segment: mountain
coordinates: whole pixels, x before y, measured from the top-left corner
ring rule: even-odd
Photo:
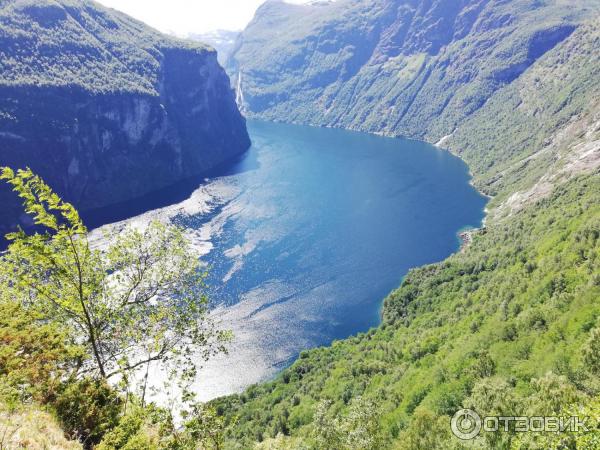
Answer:
[[[228,77],[217,62],[216,52],[205,45],[182,41],[167,37],[121,13],[87,0],[11,0],[0,2],[0,164],[18,168],[28,166],[43,177],[62,196],[82,210],[101,207],[136,198],[188,178],[200,175],[244,152],[250,144],[244,121],[236,106]],[[16,224],[19,210],[15,196],[3,187],[0,192],[3,207],[0,213],[0,232]]]
[[[222,65],[226,63],[240,33],[240,31],[222,30],[214,30],[214,31],[202,33],[192,33],[187,35],[187,39],[199,42],[202,42],[214,47],[217,52],[219,61]]]
[[[435,143],[451,135],[482,108],[497,93],[517,79],[550,50],[568,38],[580,24],[600,10],[600,2],[593,0],[566,2],[559,0],[463,0],[457,1],[389,0],[342,0],[301,5],[269,0],[258,10],[254,19],[240,36],[227,65],[235,86],[239,86],[244,102],[242,106],[249,116],[272,120],[346,128],[395,136],[402,135]],[[498,194],[497,189],[480,179],[487,168],[474,167],[476,185],[488,194]],[[496,161],[495,170],[502,170],[512,159],[504,155],[508,160]],[[464,158],[473,165],[473,161],[465,153]]]
[[[212,402],[228,423],[225,448],[455,449],[462,448],[510,449],[597,448],[600,426],[591,418],[589,434],[483,432],[472,441],[461,441],[451,433],[451,417],[462,408],[471,408],[483,416],[569,416],[574,410],[584,417],[596,417],[600,406],[600,366],[597,361],[600,342],[600,147],[600,12],[597,1],[432,1],[428,0],[364,1],[341,0],[300,6],[269,0],[240,37],[228,65],[236,86],[241,86],[247,114],[262,118],[354,129],[389,135],[405,135],[430,141],[461,156],[469,164],[477,187],[492,196],[484,228],[470,232],[463,250],[441,263],[414,269],[384,301],[382,326],[326,347],[303,352],[297,361],[272,381]]]

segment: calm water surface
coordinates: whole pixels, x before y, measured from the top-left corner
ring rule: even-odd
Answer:
[[[457,231],[468,226],[480,226],[486,200],[470,186],[466,164],[447,152],[421,142],[380,137],[347,131],[249,121],[248,125],[253,144],[249,152],[224,175],[208,179],[201,188],[208,199],[201,211],[176,214],[175,221],[197,232],[208,251],[203,258],[210,266],[209,292],[217,318],[236,335],[229,355],[210,361],[200,372],[196,388],[202,400],[240,390],[249,384],[269,378],[291,362],[301,350],[327,344],[377,325],[383,297],[399,285],[409,268],[442,260],[458,249]]]

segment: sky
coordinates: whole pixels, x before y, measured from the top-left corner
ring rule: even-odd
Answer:
[[[98,0],[103,4],[126,13],[164,32],[184,36],[190,33],[201,33],[218,29],[233,30],[242,30],[252,18],[256,10],[265,0]],[[307,0],[285,0],[290,2],[301,3]]]

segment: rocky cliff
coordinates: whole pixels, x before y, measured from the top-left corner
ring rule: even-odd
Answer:
[[[250,144],[244,121],[236,106],[228,77],[218,63],[215,50],[203,45],[171,39],[116,11],[105,8],[92,1],[60,0],[15,0],[3,2],[0,7],[0,164],[15,167],[28,166],[45,178],[57,192],[83,210],[105,206],[135,198],[187,178],[200,175],[244,152]],[[18,209],[12,194],[2,187],[0,197],[3,206],[0,221],[3,231],[17,223]]]

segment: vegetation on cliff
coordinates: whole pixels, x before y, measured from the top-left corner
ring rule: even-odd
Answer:
[[[157,95],[161,74],[161,65],[164,51],[168,49],[186,51],[191,55],[214,53],[211,48],[202,44],[170,38],[126,15],[91,1],[63,0],[13,0],[4,2],[0,10],[0,57],[2,64],[0,86],[73,87],[77,86],[97,94],[113,92],[132,92]]]
[[[419,138],[434,142],[451,133],[465,120],[482,107],[495,92],[515,80],[543,55],[569,36],[577,26],[600,10],[600,3],[595,0],[561,1],[513,0],[509,1],[489,0],[440,1],[428,2],[417,0],[341,0],[334,2],[317,2],[307,5],[297,5],[276,1],[265,2],[240,38],[226,66],[233,78],[241,74],[247,113],[261,118],[349,128],[358,130]]]

